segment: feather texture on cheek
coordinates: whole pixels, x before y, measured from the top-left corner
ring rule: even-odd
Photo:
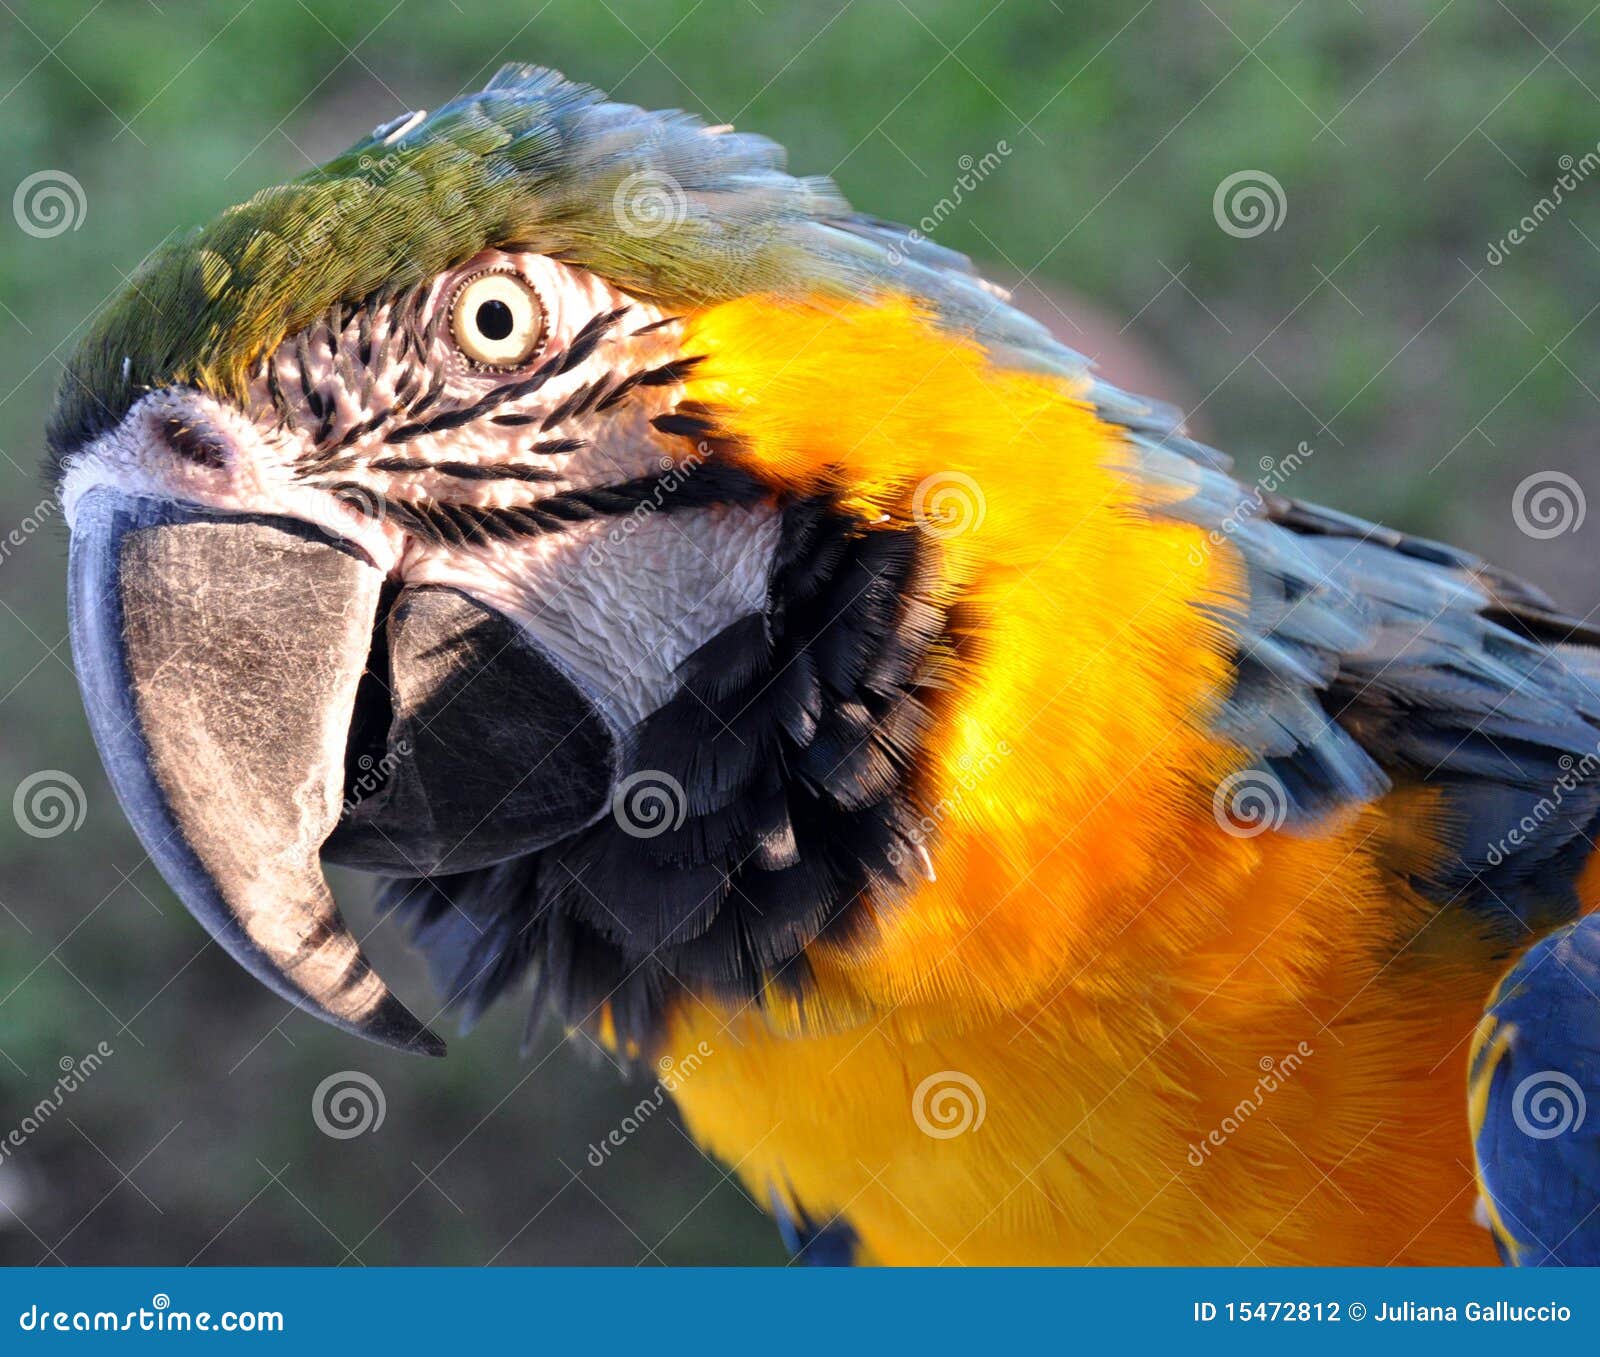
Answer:
[[[686,351],[706,355],[685,389],[742,445],[756,474],[801,492],[832,490],[867,520],[887,519],[938,538],[941,567],[935,604],[954,609],[964,638],[958,670],[939,678],[956,691],[927,745],[919,811],[931,876],[905,904],[873,906],[875,927],[843,944],[819,943],[808,952],[822,1009],[898,1004],[902,1022],[920,1012],[931,1028],[1018,1005],[1058,985],[1064,969],[1130,924],[1165,875],[1174,823],[1213,826],[1209,791],[1240,757],[1208,728],[1229,679],[1227,616],[1241,608],[1238,564],[1226,544],[1213,546],[1200,529],[1159,516],[1151,488],[1125,470],[1133,456],[1120,430],[1099,420],[1084,391],[1062,379],[994,367],[977,345],[939,328],[909,303],[808,306],[748,298],[707,311],[690,322]]]

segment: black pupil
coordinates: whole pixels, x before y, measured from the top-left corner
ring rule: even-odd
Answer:
[[[514,322],[512,311],[504,301],[496,299],[482,302],[477,309],[475,319],[478,330],[486,338],[493,341],[505,340],[512,333]]]

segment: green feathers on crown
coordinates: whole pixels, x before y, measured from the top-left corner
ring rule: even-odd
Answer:
[[[699,305],[753,292],[862,294],[891,289],[921,296],[939,317],[1032,365],[1078,371],[1079,360],[977,282],[963,257],[884,223],[854,215],[830,181],[786,174],[782,148],[762,137],[711,128],[684,112],[658,113],[608,101],[599,91],[538,67],[505,66],[483,91],[454,100],[430,115],[411,114],[386,124],[331,162],[293,182],[263,191],[186,237],[158,248],[90,328],[68,365],[48,436],[56,459],[114,425],[147,390],[177,383],[238,401],[256,364],[282,341],[336,305],[411,286],[490,247],[536,251],[591,269],[623,289],[672,307]]]

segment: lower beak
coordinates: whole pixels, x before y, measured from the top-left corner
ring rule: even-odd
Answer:
[[[378,606],[382,575],[376,568],[313,528],[284,518],[221,515],[99,488],[78,504],[71,541],[69,600],[72,649],[90,723],[113,789],[150,856],[183,903],[231,956],[281,996],[338,1027],[400,1049],[441,1056],[446,1048],[390,992],[339,915],[319,863],[319,851],[340,818],[346,742]]]

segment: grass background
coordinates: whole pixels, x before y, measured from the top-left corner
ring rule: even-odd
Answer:
[[[1600,16],[1585,0],[1318,0],[1293,4],[1214,0],[885,0],[508,3],[316,0],[0,0],[0,209],[30,173],[60,169],[83,185],[87,210],[77,230],[37,240],[0,210],[0,534],[20,530],[0,562],[0,801],[35,770],[64,770],[85,787],[88,817],[78,831],[36,840],[0,813],[0,1137],[51,1089],[59,1062],[108,1041],[115,1054],[25,1145],[0,1161],[0,1261],[94,1263],[772,1262],[782,1257],[768,1221],[662,1112],[595,1170],[584,1156],[647,1090],[549,1037],[519,1061],[520,1012],[498,1011],[444,1063],[405,1062],[292,1015],[209,946],[148,866],[109,795],[81,718],[64,637],[64,531],[25,527],[45,495],[36,468],[60,362],[86,319],[157,240],[329,155],[382,120],[480,85],[502,60],[541,61],[643,105],[684,107],[784,141],[797,171],[832,174],[860,208],[915,223],[951,192],[962,163],[1006,142],[1012,153],[936,230],[1117,375],[1173,399],[1245,468],[1304,443],[1313,451],[1290,489],[1412,530],[1462,541],[1539,581],[1582,612],[1600,602],[1600,519],[1551,541],[1519,534],[1510,513],[1515,486],[1532,471],[1563,470],[1600,498],[1599,175],[1491,268],[1485,255],[1600,138]],[[326,1074],[366,1070],[386,1091],[382,1128],[347,1142],[322,1136],[309,1115],[313,1091]],[[1274,176],[1287,204],[1277,228],[1244,240],[1218,229],[1212,195],[1225,176],[1248,168]],[[427,983],[398,940],[381,933],[372,950],[400,993],[421,1002]],[[359,882],[341,892],[363,914]]]

